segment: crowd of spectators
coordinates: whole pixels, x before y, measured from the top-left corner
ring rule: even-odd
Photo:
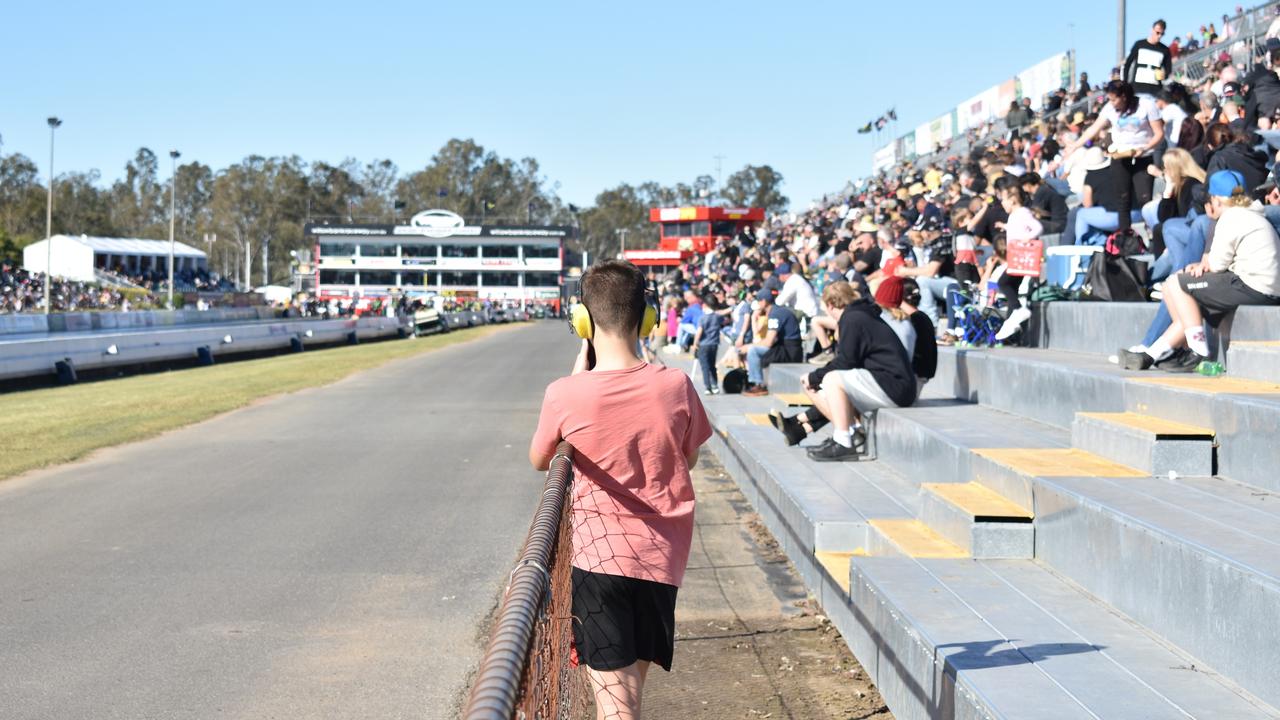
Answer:
[[[1230,21],[1179,44],[1179,52],[1222,43],[1226,57],[1215,56],[1203,79],[1190,86],[1172,80],[1173,50],[1164,43],[1166,24],[1158,20],[1102,87],[1091,87],[1085,73],[1075,94],[1062,87],[1037,113],[1028,101],[1013,103],[1005,120],[968,130],[964,153],[940,147],[930,159],[901,164],[795,214],[785,214],[719,242],[714,249],[652,279],[660,304],[660,324],[649,339],[648,352],[694,352],[708,395],[741,380],[721,370],[745,369],[744,394],[767,394],[764,369],[773,363],[810,360],[819,367],[804,380],[817,408],[793,417],[774,416],[773,422],[792,444],[827,421],[835,423],[834,440],[809,453],[818,460],[842,459],[859,452],[861,412],[912,403],[936,367],[937,345],[955,343],[978,308],[997,320],[989,341],[1011,341],[1026,329],[1032,297],[1067,298],[1086,280],[1083,268],[1061,293],[1040,295],[1044,245],[1096,245],[1101,263],[1123,263],[1140,286],[1138,299],[1166,300],[1146,339],[1120,353],[1127,367],[1190,371],[1210,354],[1198,322],[1217,322],[1239,304],[1280,304],[1279,200],[1274,171],[1280,132],[1270,132],[1280,116],[1280,39],[1269,40],[1259,68],[1233,66],[1226,44],[1238,33]],[[1212,239],[1218,221],[1230,228],[1220,245]]]
[[[50,299],[53,312],[70,312],[92,310],[114,310],[149,309],[162,306],[162,302],[157,296],[149,292],[139,292],[91,283],[55,278],[50,288]],[[9,261],[0,261],[0,313],[44,312],[45,277],[43,273],[32,273]]]

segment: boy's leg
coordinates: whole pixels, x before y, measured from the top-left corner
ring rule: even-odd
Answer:
[[[769,350],[755,345],[750,345],[747,350],[748,381],[753,384],[758,385],[764,385],[762,358]]]
[[[599,671],[587,667],[587,673],[592,685],[598,720],[634,720],[640,717],[643,687],[651,662],[640,660],[627,667],[611,671]]]

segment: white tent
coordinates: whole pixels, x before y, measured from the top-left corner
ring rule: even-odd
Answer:
[[[113,270],[120,266],[126,274],[138,274],[147,270],[166,272],[170,245],[168,241],[127,238],[107,238],[86,236],[54,235],[51,239],[38,241],[24,248],[23,267],[31,272],[46,272],[46,257],[51,254],[53,275],[84,281],[94,281],[96,269]],[[175,271],[207,267],[206,253],[182,243],[174,243]]]

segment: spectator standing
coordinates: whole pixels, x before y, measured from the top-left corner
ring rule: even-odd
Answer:
[[[1005,230],[1008,244],[1023,243],[1039,239],[1044,227],[1026,205],[1028,199],[1025,192],[1018,186],[1008,185],[1000,190],[1001,201],[1009,215]],[[1024,278],[1019,275],[1011,275],[1006,267],[1006,272],[1000,277],[999,286],[1006,299],[1009,314],[996,336],[996,340],[1003,340],[1012,336],[1031,315],[1031,310],[1022,304],[1020,296],[1020,288]]]
[[[1132,86],[1135,93],[1154,96],[1161,91],[1163,82],[1170,77],[1172,70],[1172,58],[1169,48],[1161,41],[1167,29],[1165,21],[1161,19],[1153,23],[1149,36],[1134,43],[1125,61],[1123,72],[1123,79]]]
[[[693,349],[702,373],[705,394],[712,395],[719,393],[719,382],[716,364],[720,339],[725,317],[718,312],[720,308],[713,297],[703,297],[704,311],[700,319],[698,328],[693,339]]]
[[[1030,196],[1029,209],[1042,224],[1044,233],[1055,234],[1062,233],[1066,226],[1068,210],[1065,198],[1041,179],[1037,173],[1028,173],[1020,178],[1020,184],[1024,192]]]
[[[1164,124],[1154,101],[1148,96],[1137,96],[1132,86],[1122,81],[1113,81],[1106,86],[1107,103],[1098,118],[1068,150],[1068,154],[1073,153],[1100,134],[1104,129],[1111,128],[1112,145],[1110,166],[1117,194],[1118,231],[1122,234],[1131,234],[1131,211],[1150,200],[1154,178],[1147,170],[1152,164],[1154,151],[1164,140]]]
[[[1011,130],[1018,130],[1030,124],[1031,120],[1029,111],[1025,109],[1015,100],[1010,103],[1010,107],[1005,118],[1007,127]]]
[[[783,262],[776,267],[776,274],[783,284],[775,301],[778,306],[794,310],[800,313],[807,319],[811,319],[818,313],[817,298],[813,288],[805,277],[794,271],[790,264]]]

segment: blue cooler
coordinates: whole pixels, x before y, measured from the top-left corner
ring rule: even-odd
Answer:
[[[1045,282],[1070,290],[1077,290],[1083,285],[1088,268],[1094,254],[1105,251],[1102,247],[1069,245],[1046,248],[1045,272]]]

